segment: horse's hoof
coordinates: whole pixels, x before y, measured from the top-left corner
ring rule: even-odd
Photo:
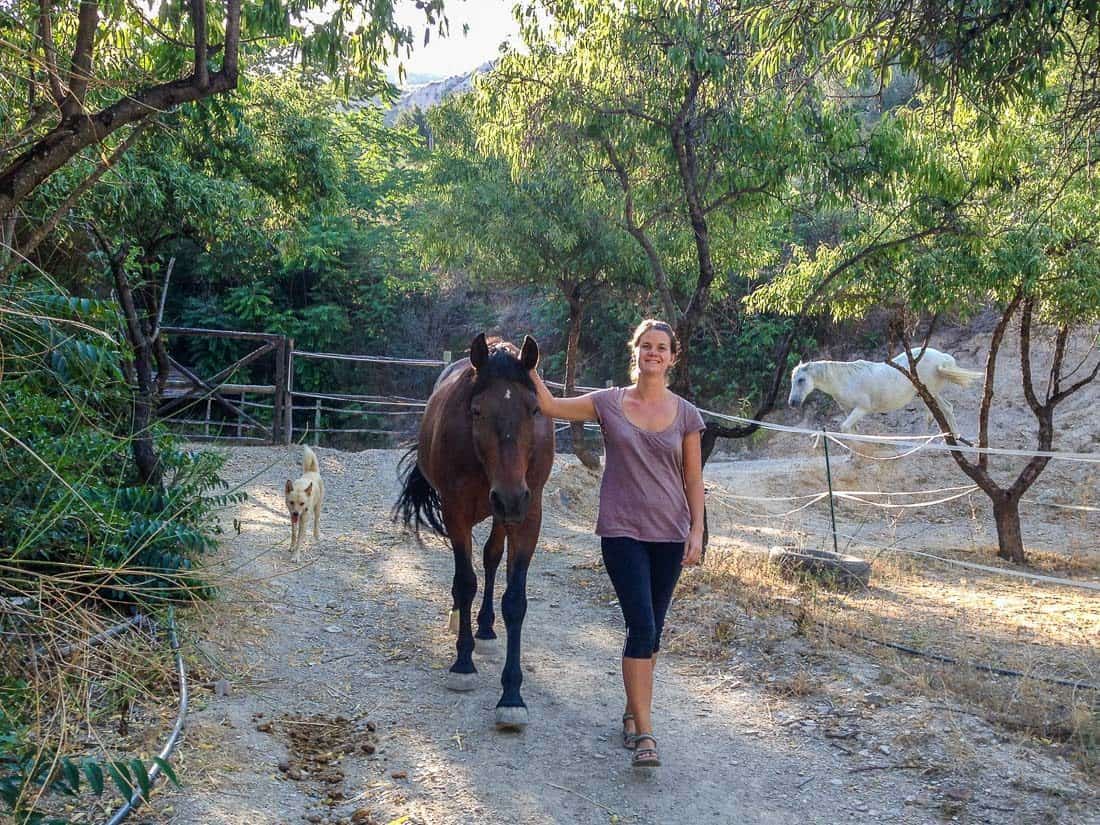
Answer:
[[[458,610],[451,610],[449,614],[448,623],[448,628],[451,633],[457,636],[459,632],[460,614]]]
[[[495,658],[499,657],[501,647],[499,638],[491,638],[485,639],[475,637],[475,653],[486,658]]]
[[[477,686],[479,681],[477,673],[457,673],[452,671],[448,671],[445,684],[448,689],[457,692],[466,692],[474,690]]]
[[[498,730],[503,730],[522,731],[528,723],[528,712],[527,708],[522,706],[516,707],[504,707],[498,706],[495,710],[495,714],[496,726]]]

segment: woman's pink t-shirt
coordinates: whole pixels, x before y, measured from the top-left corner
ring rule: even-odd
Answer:
[[[695,405],[679,397],[677,415],[670,426],[659,432],[652,432],[636,426],[624,415],[622,403],[626,388],[611,388],[593,393],[591,397],[602,429],[605,446],[605,467],[601,484],[596,534],[602,537],[625,537],[654,542],[685,542],[690,532],[691,522],[683,475],[683,439],[685,434],[706,429],[702,417]]]

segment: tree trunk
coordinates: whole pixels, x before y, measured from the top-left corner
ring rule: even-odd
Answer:
[[[1019,509],[1019,500],[1015,498],[1004,497],[994,501],[994,513],[998,536],[999,549],[997,554],[999,557],[1017,564],[1026,564],[1027,560],[1024,550]]]
[[[134,355],[132,373],[135,378],[131,432],[131,447],[141,484],[159,487],[162,481],[162,472],[153,442],[152,427],[156,402],[156,387],[152,372],[153,355],[151,343],[144,329],[147,324],[139,315],[125,268],[125,248],[115,253],[111,252],[101,234],[93,226],[92,230],[100,246],[109,259],[120,306],[123,312],[127,337]]]
[[[580,293],[579,285],[573,285],[572,289],[567,291],[567,298],[569,309],[564,387],[564,396],[569,397],[575,395],[576,373],[580,334],[584,308]],[[583,422],[573,422],[570,426],[574,452],[582,463],[589,469],[598,470],[601,464],[599,456],[587,447],[585,442]]]
[[[15,230],[17,215],[14,211],[0,219],[0,267],[6,267],[13,258],[12,251],[14,244]]]
[[[671,140],[685,197],[685,206],[695,242],[698,268],[698,279],[689,301],[680,318],[668,321],[675,324],[680,345],[677,368],[672,383],[673,390],[682,396],[690,394],[689,364],[691,340],[705,315],[710,288],[715,276],[714,264],[709,242],[709,228],[704,207],[697,150],[699,137],[698,126],[693,120],[697,93],[701,85],[701,77],[693,71],[683,106],[670,131]]]

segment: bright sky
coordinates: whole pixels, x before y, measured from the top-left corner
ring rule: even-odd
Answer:
[[[512,16],[512,10],[515,0],[447,0],[444,7],[450,26],[450,35],[443,39],[433,30],[428,46],[423,46],[424,16],[409,0],[398,0],[397,18],[403,24],[412,26],[415,33],[413,55],[403,62],[411,82],[416,80],[415,75],[431,75],[442,78],[465,73],[498,55],[500,43],[505,40],[518,43],[518,26]],[[397,65],[396,60],[386,71],[395,80]],[[463,35],[463,24],[469,25],[467,34]]]

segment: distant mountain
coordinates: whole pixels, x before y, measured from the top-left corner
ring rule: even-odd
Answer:
[[[465,74],[453,76],[442,80],[411,86],[402,92],[394,106],[385,113],[384,118],[385,125],[393,125],[402,111],[417,109],[426,110],[437,105],[450,96],[471,90],[475,76],[485,73],[492,69],[495,61],[488,61]]]

